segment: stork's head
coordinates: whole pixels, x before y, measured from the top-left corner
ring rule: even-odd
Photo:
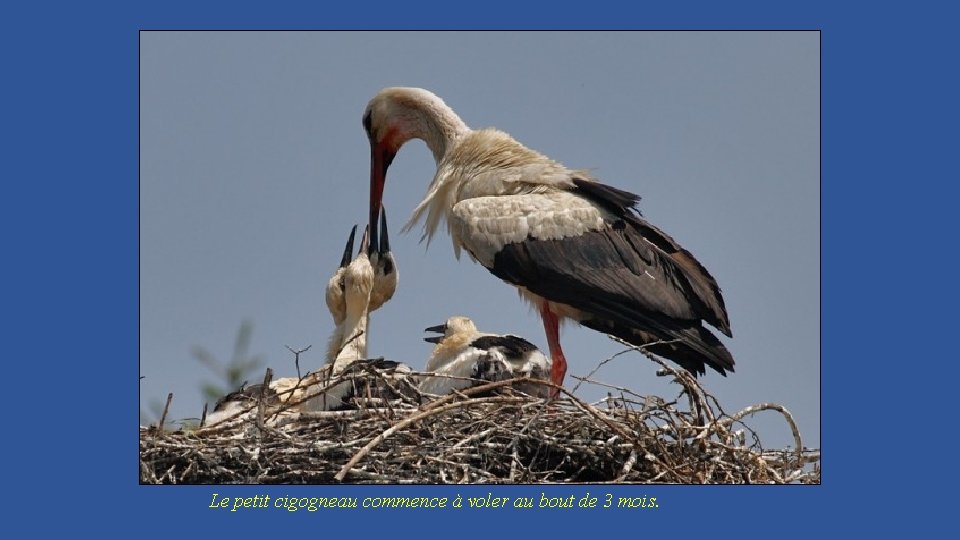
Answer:
[[[470,344],[479,334],[477,328],[469,318],[461,316],[450,317],[444,324],[428,328],[424,331],[442,333],[442,336],[423,338],[428,342],[436,344],[426,364],[425,371],[435,371],[446,364],[457,356],[463,348]]]
[[[443,334],[442,336],[438,336],[423,338],[428,342],[438,344],[443,341],[452,336],[461,335],[474,335],[479,332],[472,320],[464,316],[455,316],[449,318],[444,324],[426,328],[425,331],[430,332],[434,332]]]
[[[377,219],[381,204],[387,170],[402,145],[409,140],[416,138],[424,140],[438,163],[452,142],[469,132],[469,127],[438,97],[429,91],[418,88],[391,87],[383,89],[369,102],[363,117],[363,125],[369,139],[371,150],[371,165],[369,223],[373,244],[377,242]]]

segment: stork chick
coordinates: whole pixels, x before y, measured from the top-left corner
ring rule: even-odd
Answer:
[[[424,375],[418,387],[422,392],[440,395],[469,387],[476,383],[465,378],[492,381],[523,377],[548,379],[552,362],[534,345],[525,339],[512,335],[499,335],[479,332],[471,319],[460,315],[448,319],[444,324],[428,328],[427,332],[437,332],[443,335],[424,338],[428,342],[436,344],[427,362],[425,370],[437,376]],[[549,387],[534,383],[516,383],[513,387],[532,396],[545,397],[549,394]]]
[[[337,408],[354,392],[353,385],[348,383],[337,384],[320,392],[329,377],[340,374],[352,363],[367,358],[367,334],[370,312],[379,308],[393,296],[398,283],[398,273],[396,263],[389,246],[386,217],[384,212],[380,221],[379,242],[372,244],[368,230],[364,233],[357,256],[352,259],[357,225],[351,229],[339,266],[328,282],[324,298],[335,325],[328,342],[326,367],[303,378],[291,377],[273,380],[264,396],[269,406],[276,407],[285,403],[298,403],[286,409],[291,412]],[[220,399],[207,419],[206,425],[211,426],[250,411],[260,398],[261,384],[244,386]],[[393,363],[384,361],[377,366],[402,372],[404,368]],[[303,403],[299,402],[312,394],[317,394]]]
[[[378,309],[391,299],[398,285],[398,271],[394,257],[390,249],[385,210],[381,214],[379,234],[371,237],[368,230],[364,233],[357,256],[350,261],[356,229],[355,225],[348,239],[339,268],[328,282],[325,296],[327,305],[335,324],[335,328],[328,341],[326,363],[333,365],[333,374],[338,374],[350,363],[367,357],[367,336],[370,313]]]

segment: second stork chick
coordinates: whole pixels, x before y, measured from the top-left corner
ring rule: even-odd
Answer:
[[[427,362],[425,370],[436,375],[424,375],[419,385],[419,391],[439,395],[474,386],[477,380],[492,381],[523,377],[549,380],[552,363],[535,345],[520,337],[512,335],[499,335],[480,332],[471,319],[460,315],[448,319],[444,324],[428,328],[427,332],[437,332],[443,335],[428,337],[424,341],[437,344]],[[519,382],[512,386],[522,392],[539,397],[548,397],[551,387],[533,382],[524,383]]]

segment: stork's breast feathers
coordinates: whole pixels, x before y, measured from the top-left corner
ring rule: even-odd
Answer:
[[[589,201],[566,191],[557,192],[471,198],[458,202],[453,208],[450,215],[451,230],[456,245],[464,247],[484,266],[491,267],[495,256],[505,245],[524,241],[530,238],[541,240],[555,240],[578,236],[590,231],[598,230],[604,226],[604,212]]]

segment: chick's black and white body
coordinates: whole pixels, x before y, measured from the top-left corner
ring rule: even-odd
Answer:
[[[472,386],[479,381],[494,381],[525,377],[540,379],[549,379],[551,362],[535,345],[518,336],[481,333],[469,318],[458,316],[449,318],[445,324],[428,328],[427,331],[443,333],[425,340],[436,344],[427,362],[425,370],[435,375],[424,375],[418,386],[422,392],[441,395]],[[545,397],[549,391],[549,386],[535,383],[525,383],[521,381],[513,385],[515,389],[536,396]]]

